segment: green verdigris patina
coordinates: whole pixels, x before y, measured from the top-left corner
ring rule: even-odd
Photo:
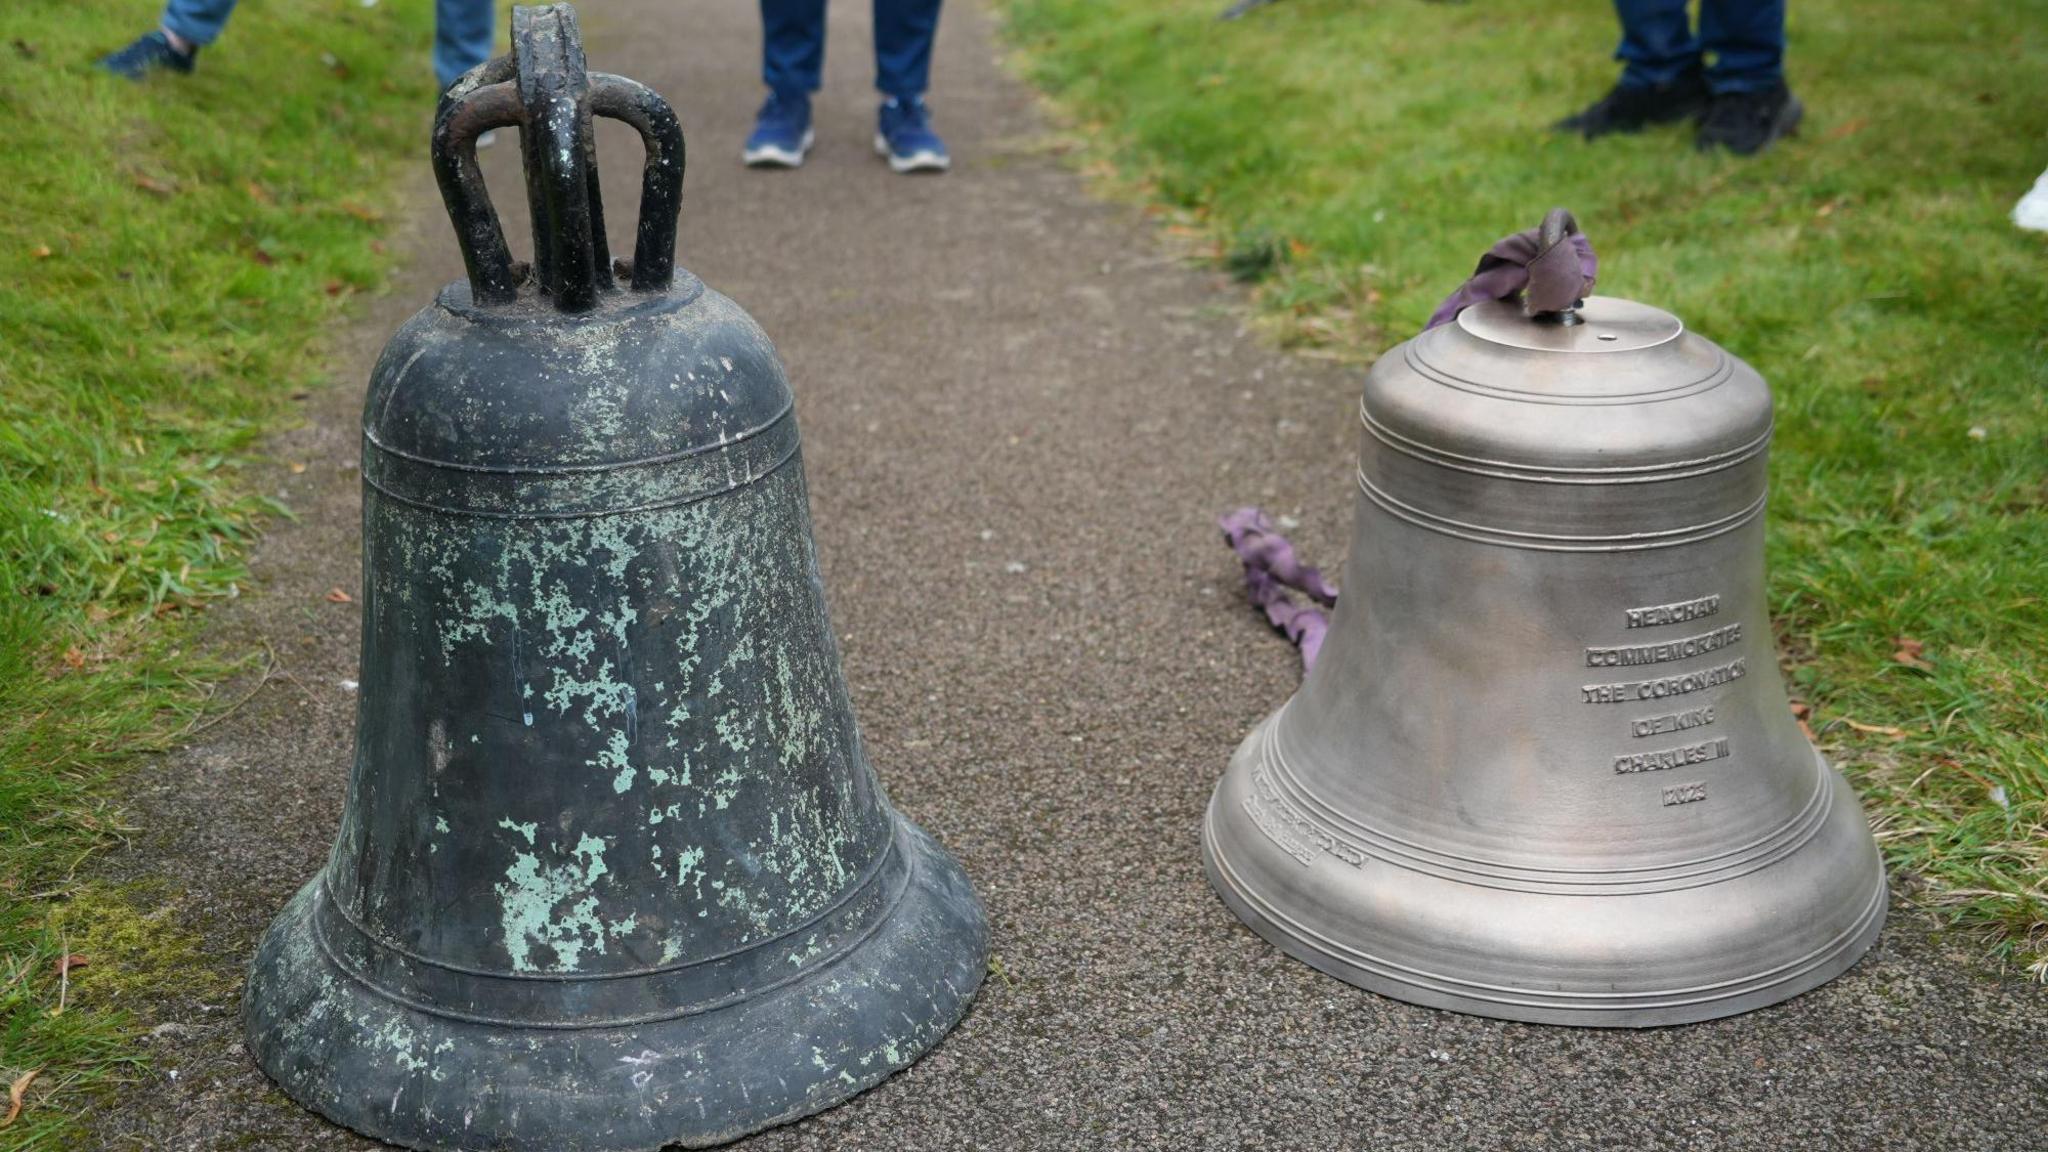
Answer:
[[[291,1096],[352,1128],[410,1146],[618,1150],[715,1143],[831,1105],[915,1059],[957,1021],[981,981],[988,947],[983,912],[954,861],[889,806],[861,749],[818,576],[790,391],[771,344],[739,307],[682,272],[657,287],[598,285],[589,305],[571,313],[540,271],[503,301],[479,303],[474,271],[398,331],[375,371],[365,406],[363,640],[357,747],[347,805],[329,865],[290,904],[261,945],[246,997],[250,1051]],[[457,88],[455,102],[487,92],[496,62]],[[530,51],[536,16],[521,9],[520,43]]]

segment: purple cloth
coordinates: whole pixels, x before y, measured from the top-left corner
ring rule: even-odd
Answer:
[[[1279,535],[1270,519],[1258,508],[1245,506],[1218,519],[1224,538],[1243,564],[1248,597],[1274,627],[1300,648],[1305,673],[1312,668],[1328,629],[1328,615],[1323,609],[1297,602],[1288,592],[1289,588],[1300,591],[1324,607],[1333,607],[1339,591],[1317,568],[1300,563],[1290,542]]]
[[[1488,300],[1509,298],[1523,291],[1530,283],[1529,264],[1539,256],[1539,229],[1530,229],[1506,237],[1495,243],[1480,259],[1473,275],[1443,302],[1431,316],[1425,330],[1450,322],[1465,308]],[[1568,238],[1577,257],[1584,287],[1576,294],[1581,297],[1592,292],[1597,272],[1597,257],[1584,234],[1574,232]]]

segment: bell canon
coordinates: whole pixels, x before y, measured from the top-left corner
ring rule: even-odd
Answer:
[[[1202,839],[1209,879],[1235,914],[1286,952],[1340,979],[1407,1001],[1501,1018],[1576,1025],[1649,1026],[1720,1017],[1786,999],[1845,971],[1876,938],[1887,904],[1882,865],[1854,792],[1810,745],[1789,709],[1775,657],[1764,584],[1764,515],[1772,407],[1767,384],[1748,366],[1654,306],[1569,292],[1543,307],[1486,302],[1386,353],[1365,380],[1355,522],[1340,601],[1318,661],[1295,696],[1243,741],[1209,806]]]
[[[637,82],[586,71],[570,9],[516,8],[513,54],[479,67],[444,96],[434,131],[434,162],[469,272],[399,330],[375,369],[364,414],[362,640],[357,745],[342,826],[326,867],[295,896],[260,944],[245,997],[248,1050],[295,1100],[360,1132],[414,1148],[591,1152],[715,1144],[843,1101],[918,1058],[962,1016],[986,969],[985,915],[956,862],[889,805],[864,754],[826,617],[788,384],[769,340],[738,306],[672,265],[684,144],[670,107]],[[617,117],[639,130],[647,151],[635,254],[616,270],[604,246],[591,117]],[[536,233],[531,267],[513,264],[476,166],[478,133],[518,127]]]

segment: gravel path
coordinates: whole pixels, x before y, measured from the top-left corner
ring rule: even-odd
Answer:
[[[746,173],[735,159],[758,96],[753,5],[617,0],[584,12],[592,66],[647,81],[675,102],[691,139],[680,261],[750,309],[780,346],[796,386],[826,582],[869,752],[897,803],[960,856],[991,910],[999,969],[956,1034],[920,1064],[846,1107],[754,1139],[747,1149],[1932,1149],[2004,1152],[2048,1148],[2048,992],[1991,976],[1902,905],[1872,955],[1842,980],[1779,1008],[1707,1025],[1625,1034],[1506,1024],[1409,1007],[1354,990],[1282,957],[1233,921],[1202,880],[1197,835],[1203,803],[1239,737],[1295,685],[1295,656],[1245,609],[1213,516],[1246,501],[1298,516],[1308,556],[1336,560],[1348,520],[1356,374],[1279,355],[1243,334],[1231,291],[1168,258],[1135,212],[1093,203],[1045,147],[1029,95],[997,67],[990,19],[969,0],[955,0],[943,23],[933,100],[958,165],[947,178],[896,178],[874,157],[866,5],[838,1],[813,161],[797,173]],[[239,971],[272,914],[325,857],[340,807],[351,738],[357,611],[322,594],[358,586],[356,417],[370,362],[393,326],[461,267],[424,170],[405,245],[413,267],[337,346],[336,387],[305,400],[305,426],[280,437],[275,483],[302,518],[269,536],[257,561],[264,586],[217,626],[270,643],[288,670],[196,745],[138,777],[138,844],[117,866],[174,881],[224,971]],[[169,1005],[153,1071],[97,1117],[105,1148],[333,1150],[367,1145],[288,1104],[243,1057],[232,1003]],[[638,147],[607,125],[604,165],[617,251],[628,251]],[[485,155],[509,229],[524,230],[514,146]]]

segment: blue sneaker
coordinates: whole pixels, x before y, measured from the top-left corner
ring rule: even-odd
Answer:
[[[173,47],[165,33],[160,29],[145,34],[126,47],[99,60],[98,66],[116,75],[139,81],[152,70],[163,69],[188,74],[194,71],[198,47],[194,46],[190,52],[182,53]]]
[[[794,168],[800,166],[813,142],[810,101],[806,95],[771,93],[758,113],[756,125],[743,150],[743,162],[750,167]]]
[[[930,112],[921,97],[900,100],[892,97],[880,105],[875,145],[877,152],[886,157],[892,170],[898,173],[946,171],[951,164],[946,145],[930,126]]]

